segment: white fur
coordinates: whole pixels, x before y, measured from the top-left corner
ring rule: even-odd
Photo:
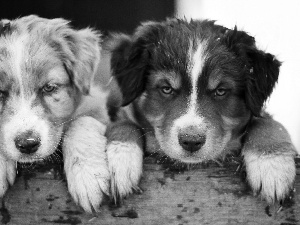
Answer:
[[[10,67],[12,70],[11,74],[19,84],[20,90],[20,95],[12,97],[14,99],[14,109],[16,113],[12,115],[7,123],[3,127],[1,132],[3,133],[3,150],[8,158],[21,162],[24,161],[29,162],[41,159],[47,156],[55,150],[58,144],[62,131],[62,127],[57,129],[56,134],[50,133],[50,125],[43,117],[42,119],[39,115],[43,113],[38,111],[42,109],[37,107],[31,107],[36,98],[36,94],[28,93],[26,92],[26,88],[23,80],[24,74],[22,67],[25,61],[31,59],[26,59],[25,45],[28,38],[28,34],[24,34],[7,42],[6,42],[8,50],[11,55],[10,63],[11,63]],[[14,140],[20,134],[29,130],[31,130],[39,135],[41,140],[41,145],[36,153],[29,156],[23,154],[16,148]]]
[[[0,197],[2,197],[5,193],[7,190],[9,186],[13,184],[16,176],[16,162],[12,160],[8,159],[5,158],[0,155]]]
[[[197,163],[219,157],[226,150],[226,146],[232,136],[232,132],[231,130],[239,121],[227,117],[223,117],[223,121],[227,126],[226,134],[221,137],[209,122],[200,114],[198,109],[203,106],[198,106],[198,84],[205,62],[207,56],[205,52],[208,43],[199,41],[197,47],[196,51],[193,51],[191,41],[189,53],[190,62],[188,68],[190,82],[192,86],[190,95],[189,95],[187,108],[185,112],[182,112],[182,115],[173,121],[169,133],[162,130],[160,124],[154,127],[155,131],[155,135],[161,148],[169,156],[187,163]],[[180,130],[187,129],[192,126],[194,126],[206,135],[206,142],[199,151],[192,153],[186,152],[179,143],[178,136]],[[153,121],[150,120],[154,125]]]
[[[89,95],[83,96],[82,95],[82,100],[74,115],[74,117],[75,117],[88,114],[88,115],[93,117],[105,124],[107,125],[108,121],[110,120],[109,117],[107,107],[106,105],[107,99],[109,92],[104,90],[102,86],[98,85],[92,85],[90,89],[90,91]]]
[[[245,162],[247,175],[247,179],[255,194],[260,191],[262,198],[266,199],[270,203],[275,202],[276,199],[280,201],[288,194],[292,187],[296,173],[294,158],[292,155],[277,155],[259,154],[253,151],[247,151],[243,153]]]
[[[197,126],[204,127],[206,126],[204,120],[204,118],[198,115],[197,110],[197,97],[198,93],[197,86],[197,82],[202,71],[205,59],[203,53],[205,46],[206,45],[200,42],[199,41],[197,50],[191,55],[191,68],[190,77],[192,85],[192,89],[190,97],[188,104],[188,108],[186,113],[185,114],[174,121],[174,124],[171,130],[171,136],[174,137],[174,142],[176,138],[177,140],[178,135],[178,131],[183,128],[191,126]]]
[[[56,128],[59,130],[54,134],[50,134],[50,124],[45,120],[39,117],[39,113],[38,109],[34,109],[30,107],[33,101],[28,100],[24,100],[22,97],[18,103],[19,106],[17,110],[17,113],[13,115],[7,123],[3,126],[2,130],[4,138],[3,143],[4,143],[4,147],[3,151],[12,159],[18,161],[24,161],[22,160],[31,161],[41,159],[53,152],[56,148],[62,132],[62,128]],[[14,140],[20,133],[31,130],[39,134],[41,141],[41,145],[38,151],[33,155],[23,159],[20,151],[16,148]]]
[[[134,142],[129,142],[113,141],[108,144],[107,149],[107,153],[109,168],[111,176],[111,190],[112,196],[116,202],[117,197],[123,197],[127,195],[132,193],[133,190],[139,190],[138,184],[142,174],[143,170],[142,166],[143,164],[143,152],[141,148]]]
[[[197,99],[198,90],[197,89],[197,82],[202,71],[205,60],[204,52],[206,44],[204,43],[199,42],[198,45],[198,47],[196,51],[191,57],[192,62],[191,63],[191,72],[190,76],[192,83],[192,89],[191,98],[189,102],[189,111],[196,111]]]
[[[180,117],[174,121],[174,128],[182,128],[191,126],[200,125],[205,126],[205,122],[203,117],[197,115],[195,111],[189,111],[189,112]]]
[[[185,159],[184,154],[185,150],[183,149],[179,143],[178,136],[180,130],[190,126],[196,126],[203,130],[205,130],[206,125],[203,117],[198,116],[194,110],[192,109],[193,110],[189,110],[187,114],[185,114],[174,121],[172,126],[170,130],[170,134],[168,139],[166,141],[165,139],[161,133],[161,132],[156,131],[156,136],[160,143],[165,142],[168,147],[164,148],[166,150],[164,151],[169,151],[168,155],[172,157],[180,159],[184,159],[184,161],[188,163],[196,163],[200,161],[195,156],[189,159],[189,160]]]
[[[106,126],[91,117],[82,117],[72,122],[64,137],[63,151],[64,155],[64,166],[68,183],[68,188],[71,195],[74,198],[75,202],[81,205],[85,211],[90,212],[93,210],[98,211],[103,198],[103,193],[108,194],[109,190],[109,172],[107,162],[107,158],[105,150],[106,142],[105,134]]]
[[[1,135],[0,176],[0,197],[3,196],[9,185],[13,183],[16,174],[15,167],[16,161],[23,162],[32,162],[46,157],[55,151],[62,137],[64,141],[63,146],[65,169],[70,193],[76,202],[80,204],[86,211],[91,212],[93,208],[97,211],[103,197],[103,193],[108,193],[109,185],[109,175],[106,152],[106,139],[104,135],[109,118],[107,114],[106,103],[107,93],[98,87],[98,82],[93,79],[100,60],[100,34],[92,29],[73,30],[67,25],[68,21],[61,19],[50,20],[34,16],[30,16],[11,21],[13,25],[12,33],[2,36],[0,42],[0,48],[5,50],[0,67],[13,83],[9,89],[7,104],[0,104],[6,108],[4,112],[0,131]],[[66,72],[65,67],[71,70],[74,74],[72,81],[80,90],[89,91],[89,95],[81,95],[79,106],[67,100],[74,97],[68,92],[43,93],[43,86],[48,82],[58,83],[60,87],[68,88],[70,78]],[[27,131],[31,131],[38,135],[40,141],[40,145],[37,151],[31,154],[23,154],[17,149],[15,141],[18,136]],[[52,41],[61,42],[62,49],[52,49]],[[38,75],[36,70],[42,66],[45,71]],[[54,102],[60,103],[67,107],[55,107]],[[68,129],[63,137],[63,130]],[[71,38],[66,38],[69,34]],[[70,126],[66,127],[68,122]]]
[[[9,46],[10,51],[12,54],[13,63],[16,65],[11,68],[15,68],[15,70],[13,74],[16,77],[20,84],[22,84],[22,71],[21,66],[24,61],[24,44],[27,37],[26,35],[22,35],[12,43]],[[20,91],[21,96],[24,95],[23,85],[20,85],[21,90]]]
[[[198,87],[197,83],[201,74],[205,61],[205,57],[204,53],[206,46],[206,42],[199,42],[196,51],[192,52],[192,42],[190,45],[190,58],[189,73],[189,77],[191,81],[192,87],[191,93],[188,100],[188,104],[186,112],[181,116],[178,119],[174,120],[172,127],[171,127],[169,136],[166,139],[159,128],[160,127],[155,127],[155,134],[157,138],[159,143],[164,146],[163,148],[166,153],[173,158],[180,159],[185,162],[190,163],[197,163],[203,160],[203,157],[199,153],[199,158],[195,155],[192,157],[186,157],[185,152],[180,145],[178,139],[178,134],[180,130],[186,128],[190,126],[197,126],[201,130],[206,130],[207,126],[205,120],[197,111],[197,103]],[[204,146],[204,148],[208,148],[210,146]]]

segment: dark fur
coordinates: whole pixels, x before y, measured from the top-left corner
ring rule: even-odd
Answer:
[[[220,26],[209,20],[199,21],[189,21],[178,19],[170,19],[163,22],[148,22],[138,27],[132,36],[124,35],[114,35],[111,42],[107,46],[112,53],[111,60],[112,72],[120,87],[123,97],[122,105],[125,106],[131,103],[134,118],[145,132],[146,139],[158,140],[157,132],[161,132],[159,139],[169,140],[172,134],[171,129],[176,128],[180,137],[181,128],[194,131],[184,131],[183,135],[196,139],[201,136],[205,140],[210,134],[210,146],[215,148],[201,148],[196,152],[189,153],[183,150],[176,156],[178,160],[195,158],[194,163],[209,159],[215,159],[231,150],[240,149],[247,158],[247,167],[252,176],[249,182],[256,192],[254,168],[250,157],[267,153],[275,157],[279,152],[279,160],[288,160],[290,172],[283,170],[288,177],[289,181],[293,181],[294,166],[292,158],[296,152],[286,130],[263,111],[263,105],[272,92],[279,75],[280,62],[271,54],[256,48],[255,39],[245,32]],[[190,75],[191,58],[190,53],[196,51],[200,44],[204,46],[204,60],[197,84],[197,113],[204,121],[195,126],[176,127],[174,121],[186,114],[192,90],[192,85]],[[165,97],[159,94],[160,88],[156,86],[155,76],[168,79],[172,79],[170,74],[174,74],[175,80],[180,80],[180,87],[174,90],[174,95],[170,97]],[[274,192],[267,186],[263,195],[269,202],[274,200]],[[218,87],[229,86],[225,97],[219,97],[215,95]],[[232,135],[225,148],[221,147],[229,129]],[[277,146],[282,146],[283,142],[287,147],[283,150],[272,147],[278,136],[283,138],[278,140]],[[288,183],[286,189],[279,190],[280,199],[286,194],[292,183]],[[263,147],[259,144],[262,142],[260,134],[267,134],[271,136],[263,141]],[[164,147],[155,147],[170,152],[170,146],[166,143]],[[242,149],[241,136],[245,136],[246,148]],[[156,124],[154,125],[148,118],[152,119]],[[211,141],[219,138],[223,141]],[[178,145],[177,141],[173,146]],[[201,154],[206,155],[202,158]],[[264,163],[268,164],[267,159]],[[164,71],[167,75],[162,74]]]
[[[5,23],[4,22],[0,22],[0,35],[7,35],[5,34],[11,33],[11,24],[9,22]]]
[[[210,50],[215,48],[221,44],[228,49],[225,50],[235,53],[239,60],[235,63],[238,70],[237,79],[241,80],[244,93],[247,106],[255,116],[259,116],[260,111],[264,103],[271,93],[278,79],[280,63],[274,56],[257,49],[255,45],[255,39],[243,31],[238,31],[236,27],[232,30],[219,26],[215,25],[213,21],[193,21],[189,22],[175,19],[162,23],[150,23],[138,28],[132,38],[125,35],[118,37],[113,48],[113,53],[111,63],[113,70],[124,96],[123,105],[127,105],[131,102],[144,91],[149,70],[172,69],[176,68],[179,73],[186,73],[186,69],[187,61],[186,54],[188,46],[185,40],[192,36],[202,39],[208,39]],[[172,43],[167,41],[171,39],[178,39]],[[167,61],[156,61],[163,58]],[[156,69],[151,66],[156,64]],[[178,49],[175,53],[172,49]],[[214,41],[219,38],[219,42]],[[162,45],[164,48],[160,49]]]

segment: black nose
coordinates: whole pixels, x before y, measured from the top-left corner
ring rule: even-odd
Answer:
[[[15,141],[15,145],[18,150],[22,153],[29,154],[31,154],[37,151],[40,145],[40,138],[38,135],[31,131],[27,131],[17,136],[14,141]]]
[[[178,135],[179,144],[187,151],[192,152],[198,151],[205,143],[206,139],[206,136],[203,134],[197,132],[197,129],[186,129],[183,131],[181,131]]]

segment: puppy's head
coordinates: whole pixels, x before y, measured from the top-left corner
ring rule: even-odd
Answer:
[[[33,161],[46,157],[54,151],[59,143],[62,134],[64,122],[70,119],[80,101],[80,97],[89,93],[90,84],[99,61],[99,35],[90,29],[74,30],[68,25],[68,21],[61,19],[46,19],[35,16],[30,16],[10,21],[6,20],[0,21],[0,134],[0,147],[2,154],[11,159],[23,162]]]
[[[114,76],[117,78],[123,94],[123,106],[133,101],[138,111],[153,128],[161,150],[171,157],[187,163],[196,163],[204,160],[215,159],[224,153],[237,142],[244,131],[251,116],[259,116],[264,103],[271,93],[278,78],[280,64],[274,56],[257,49],[254,38],[250,36],[244,31],[232,30],[216,25],[211,21],[188,21],[173,19],[161,23],[151,22],[139,26],[133,36],[118,35],[114,38],[111,63]]]

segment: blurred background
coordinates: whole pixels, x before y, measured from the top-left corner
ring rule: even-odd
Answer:
[[[162,20],[173,15],[181,17],[192,18],[204,18],[216,20],[218,24],[231,28],[237,25],[238,28],[246,31],[250,34],[255,37],[259,47],[264,50],[276,55],[279,60],[283,62],[280,75],[279,82],[267,104],[267,111],[271,113],[275,119],[281,122],[287,128],[298,151],[300,154],[300,66],[297,64],[300,63],[300,0],[294,0],[285,1],[275,0],[201,0],[108,0],[0,0],[0,17],[11,19],[31,14],[36,14],[40,16],[48,18],[63,17],[72,21],[72,25],[79,27],[91,26],[100,29],[105,34],[109,31],[118,31],[131,33],[134,29],[141,21],[152,20]]]
[[[79,27],[84,27],[88,26],[95,27],[103,31],[104,33],[109,30],[113,31],[132,32],[137,25],[142,21],[153,19],[163,20],[167,16],[174,16],[175,4],[174,0],[130,0],[126,1],[120,0],[0,0],[0,18],[14,18],[31,14],[36,14],[43,17],[50,18],[63,17],[72,21],[72,25]]]

